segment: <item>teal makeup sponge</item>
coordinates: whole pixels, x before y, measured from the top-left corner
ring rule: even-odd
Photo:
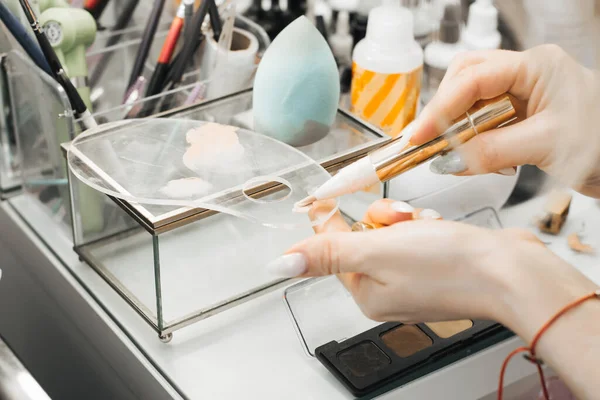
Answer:
[[[259,65],[254,82],[253,100],[254,130],[296,147],[309,145],[322,139],[328,132],[335,119],[339,102],[340,90],[339,75],[336,63],[328,44],[318,30],[304,17],[299,17],[279,34],[266,51]]]

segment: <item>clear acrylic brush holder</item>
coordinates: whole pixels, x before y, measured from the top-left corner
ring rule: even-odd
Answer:
[[[14,146],[5,146],[9,151],[9,156],[1,158],[13,162],[12,176],[16,176],[25,193],[32,201],[32,206],[40,207],[58,221],[61,229],[71,232],[71,219],[67,186],[67,174],[60,148],[60,144],[71,140],[81,132],[80,124],[73,117],[68,100],[62,88],[50,77],[43,72],[21,52],[13,50],[7,53],[2,64],[6,77],[10,107],[8,111],[12,117],[11,123],[14,128]],[[146,110],[148,116],[156,112],[163,112],[185,105],[194,89],[208,87],[208,81],[196,82],[197,72],[186,73],[184,85],[149,98],[142,98],[128,105],[122,105],[127,88],[128,78],[140,43],[139,39],[122,41],[118,44],[98,50],[92,49],[87,55],[90,75],[94,74],[97,68],[104,68],[101,77],[91,90],[92,110],[94,116],[99,124],[125,119],[131,109]],[[103,196],[90,190],[87,194],[91,207],[98,209],[113,205]],[[157,58],[166,33],[158,32],[148,60]],[[152,63],[148,61],[142,75],[149,79],[153,71]],[[2,123],[1,144],[7,143],[5,127],[12,126]],[[205,97],[200,96],[192,102],[205,101]],[[269,45],[261,42],[261,47]]]

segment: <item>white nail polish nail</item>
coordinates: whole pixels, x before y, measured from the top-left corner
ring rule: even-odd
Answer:
[[[512,176],[516,175],[516,168],[509,167],[511,168],[505,168],[498,171],[497,170],[498,174],[506,176]]]
[[[392,203],[390,207],[395,211],[401,213],[411,213],[414,211],[414,207],[407,203],[405,202],[400,201]]]
[[[443,175],[460,173],[467,170],[467,166],[465,162],[461,156],[458,152],[452,151],[452,152],[437,158],[430,165],[430,171],[434,173]]]
[[[304,274],[307,270],[307,264],[306,259],[303,254],[297,253],[285,255],[269,263],[266,267],[267,271],[272,275],[284,278],[292,278]]]
[[[430,219],[437,220],[442,219],[442,218],[441,214],[434,210],[430,209],[423,209],[419,214],[419,219]]]

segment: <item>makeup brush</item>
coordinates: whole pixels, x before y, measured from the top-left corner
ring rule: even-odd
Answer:
[[[41,27],[28,1],[29,0],[19,0],[19,1],[39,43],[41,49],[50,67],[53,76],[56,80],[64,89],[77,118],[81,119],[83,127],[86,129],[97,127],[97,123],[91,115],[84,102],[77,90],[66,74],[58,58]]]
[[[192,22],[194,11],[195,1],[193,0],[182,0],[185,5],[185,13],[184,30],[184,34],[187,38],[190,34],[190,28],[192,24]]]
[[[194,15],[192,22],[191,33],[193,34],[189,37],[186,37],[182,49],[178,55],[172,68],[168,78],[171,87],[172,87],[180,82],[184,74],[186,69],[191,61],[193,55],[203,40],[203,36],[201,34],[201,28],[205,18],[208,13],[210,4],[214,0],[204,0]]]
[[[342,169],[333,177],[322,185],[310,196],[296,203],[294,209],[299,210],[309,206],[316,201],[333,198],[356,192],[380,182],[385,182],[403,173],[436,157],[447,153],[462,144],[467,142],[480,133],[497,128],[514,119],[516,112],[509,95],[503,95],[492,99],[478,102],[457,122],[453,125],[440,136],[420,146],[414,147],[407,147],[415,126],[411,123],[403,132],[401,137],[390,142],[375,150],[365,157]]]
[[[0,1],[0,19],[34,62],[41,69],[45,71],[49,75],[53,75],[49,65],[40,49],[39,45],[35,42],[21,23],[12,13],[2,1]]]
[[[165,0],[155,0],[154,4],[143,34],[139,49],[138,50],[128,84],[128,88],[131,88],[142,74],[144,66],[146,61],[155,36],[165,3]]]
[[[135,10],[139,4],[139,0],[129,0],[126,4],[122,12],[119,16],[112,31],[120,31],[126,28],[133,16]],[[103,53],[103,56],[92,73],[89,80],[89,86],[93,88],[98,84],[106,69],[110,60],[114,56],[115,52],[113,51]],[[115,45],[121,40],[122,32],[111,36],[107,42],[105,47],[107,48]]]
[[[220,17],[219,10],[214,0],[210,0],[209,9],[208,11],[210,19],[211,26],[213,31],[213,37],[215,41],[218,41],[221,35],[223,24]]]
[[[179,6],[175,17],[173,20],[164,43],[153,73],[150,80],[146,94],[146,98],[159,93],[163,89],[166,75],[172,58],[184,25],[185,11],[185,4],[182,2]]]

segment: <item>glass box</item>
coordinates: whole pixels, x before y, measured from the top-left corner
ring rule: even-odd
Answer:
[[[264,266],[295,243],[313,234],[311,227],[283,231],[267,227],[228,215],[203,209],[141,205],[114,198],[110,199],[119,207],[105,207],[101,221],[94,217],[95,211],[91,211],[86,192],[89,188],[69,172],[75,249],[157,332],[162,340],[169,341],[174,331],[218,313],[285,285],[288,279],[274,279],[266,273]],[[337,118],[329,134],[318,143],[298,149],[333,173],[390,139],[342,111],[338,111]],[[169,117],[216,122],[248,129],[252,127],[252,89],[211,101],[159,114],[154,117]],[[382,191],[371,191],[342,199],[342,207],[345,203],[362,204],[362,213],[371,201],[382,196]],[[94,170],[98,166],[86,165]]]
[[[16,140],[10,103],[9,91],[6,60],[8,53],[13,49],[22,49],[7,30],[4,24],[0,23],[0,199],[4,199],[17,192],[21,185],[21,179],[19,169],[19,162],[17,157]]]

